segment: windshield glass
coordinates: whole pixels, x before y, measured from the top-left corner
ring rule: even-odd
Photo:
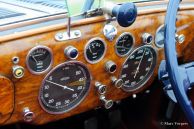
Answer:
[[[43,18],[51,16],[59,16],[62,14],[63,14],[67,17],[68,15],[71,16],[77,15],[82,13],[83,8],[86,0],[0,0],[0,25],[2,25],[14,23],[21,21],[25,21],[27,20],[34,19]],[[126,2],[130,2],[130,1],[134,2],[141,1],[147,1],[145,0],[94,0],[94,5],[93,3],[92,9],[99,8],[97,7],[102,7],[104,2],[107,1],[111,1],[117,3]]]
[[[66,14],[68,13],[67,6],[67,4],[65,0],[0,0],[0,25],[2,25],[14,23],[19,21],[23,21],[31,19],[43,18],[45,17],[57,15]]]
[[[93,8],[103,7],[104,3],[107,2],[112,2],[116,4],[122,3],[125,2],[141,2],[154,1],[159,1],[157,0],[95,0],[95,1],[92,8],[95,9]]]

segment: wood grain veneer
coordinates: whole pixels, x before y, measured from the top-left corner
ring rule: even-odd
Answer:
[[[0,76],[0,124],[4,124],[6,121],[7,120],[9,119],[14,108],[14,89],[13,84],[11,80],[1,75]]]
[[[147,83],[140,89],[134,92],[130,92],[128,93],[114,87],[110,81],[110,77],[113,76],[119,77],[119,76],[123,62],[125,61],[127,57],[122,58],[116,55],[114,46],[118,36],[124,32],[129,32],[134,35],[135,39],[133,50],[138,47],[144,45],[142,42],[141,35],[146,32],[152,34],[154,37],[156,31],[158,27],[164,23],[165,13],[156,11],[145,15],[139,15],[136,21],[132,26],[125,28],[120,27],[115,21],[111,23],[118,29],[118,33],[115,39],[111,42],[105,39],[102,31],[105,24],[106,24],[106,20],[104,17],[100,17],[92,18],[87,21],[77,21],[77,23],[74,23],[72,30],[81,30],[82,34],[82,37],[77,39],[67,41],[59,42],[54,39],[56,33],[66,31],[65,27],[59,26],[44,28],[40,28],[41,31],[35,30],[30,31],[22,33],[23,37],[19,34],[13,34],[13,37],[0,37],[0,58],[2,62],[0,62],[0,73],[2,73],[13,81],[15,86],[15,108],[13,114],[11,118],[6,124],[17,122],[23,120],[22,114],[23,108],[28,107],[31,111],[35,113],[35,118],[32,124],[42,124],[53,121],[61,119],[93,109],[101,105],[97,94],[94,85],[95,81],[99,81],[103,84],[107,85],[108,89],[107,98],[116,101],[130,96],[136,93],[142,92],[152,84],[153,80],[157,78],[157,72],[160,63],[164,58],[164,52],[162,48],[157,48],[153,42],[152,46],[156,49],[158,55],[157,64],[153,75]],[[59,64],[69,60],[64,56],[63,51],[67,46],[71,45],[76,47],[79,52],[79,57],[76,59],[86,64],[90,71],[93,78],[90,92],[88,95],[80,105],[74,109],[66,113],[59,115],[52,115],[45,112],[40,106],[38,99],[38,95],[41,83],[46,74],[40,75],[32,75],[28,70],[25,63],[27,54],[29,50],[38,45],[44,45],[49,47],[53,52],[54,57],[54,61],[53,68]],[[179,21],[177,22],[178,30],[178,34],[184,34],[186,37],[186,41],[182,44],[178,44],[177,48],[179,57],[183,57],[188,49],[187,47],[193,40],[191,31],[192,31],[194,27],[193,23],[194,19],[194,10],[185,10],[178,13],[178,17]],[[107,47],[107,51],[105,56],[102,61],[96,64],[90,64],[85,60],[84,55],[84,48],[87,42],[94,37],[99,37],[105,40]],[[20,65],[25,68],[25,76],[20,79],[15,79],[12,75],[12,68],[13,64],[11,60],[13,56],[17,56],[21,59],[18,65]],[[105,71],[104,65],[108,60],[112,60],[117,64],[118,68],[114,74],[110,74]]]

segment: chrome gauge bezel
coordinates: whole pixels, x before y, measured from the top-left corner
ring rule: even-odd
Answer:
[[[44,78],[41,84],[41,86],[39,92],[38,100],[41,107],[44,111],[50,114],[57,115],[66,113],[74,109],[80,105],[89,93],[91,89],[91,85],[92,77],[90,72],[87,66],[83,63],[79,61],[68,61],[66,62],[65,62],[61,64],[58,65],[51,70]],[[41,93],[42,89],[41,89],[46,80],[49,75],[57,69],[66,65],[66,64],[70,64],[68,63],[75,63],[83,66],[88,71],[89,75],[89,79],[90,83],[88,87],[88,89],[84,95],[75,105],[71,106],[72,107],[66,110],[57,112],[48,110],[45,108],[43,103],[41,99]]]
[[[129,54],[132,50],[134,46],[135,41],[135,37],[133,36],[134,35],[129,32],[125,32],[121,34],[117,39],[115,45],[115,51],[117,55],[121,57],[125,57],[125,56],[129,55]],[[118,54],[117,47],[118,41],[121,40],[119,39],[125,35],[129,35],[133,38],[133,42],[131,47],[127,53],[123,55],[122,56],[119,52]]]
[[[163,24],[161,25],[160,25],[156,31],[155,36],[155,40],[154,38],[155,45],[159,48],[164,48],[164,43],[163,45],[159,45],[156,40],[157,35],[159,32],[164,26],[164,24]]]
[[[28,53],[26,57],[26,65],[28,69],[30,72],[31,73],[35,75],[40,75],[46,73],[52,68],[53,62],[53,53],[51,49],[49,47],[41,45],[39,45],[34,47],[33,47]],[[51,61],[48,67],[48,68],[43,71],[39,72],[37,72],[31,69],[31,67],[29,65],[29,60],[30,56],[33,51],[37,50],[38,49],[44,49],[48,51],[51,57]]]
[[[91,64],[95,64],[101,61],[104,57],[106,53],[107,49],[107,45],[103,39],[98,37],[94,38],[93,38],[88,41],[85,46],[84,51],[84,56],[87,62]],[[91,42],[95,41],[96,40],[100,40],[103,44],[105,48],[105,49],[102,56],[97,60],[96,61],[92,61],[88,59],[86,51],[87,51],[88,44],[89,46]]]
[[[126,92],[133,92],[138,90],[142,88],[149,80],[152,76],[155,70],[157,64],[158,58],[158,53],[155,48],[151,45],[145,45],[143,46],[137,47],[137,48],[133,50],[133,53],[132,51],[128,57],[127,57],[122,65],[122,68],[119,74],[119,78],[121,78],[122,75],[122,71],[124,66],[129,58],[139,49],[146,48],[144,47],[148,47],[152,49],[153,49],[154,53],[155,53],[155,57],[154,62],[155,60],[154,64],[155,63],[153,68],[150,74],[148,71],[148,75],[149,74],[146,78],[145,80],[144,78],[142,83],[140,83],[140,82],[134,86],[129,88],[130,89],[126,89],[126,87],[124,86],[121,87],[122,90]]]

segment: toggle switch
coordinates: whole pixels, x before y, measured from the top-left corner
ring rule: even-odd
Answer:
[[[95,85],[97,89],[98,93],[102,95],[106,93],[107,87],[106,89],[106,85],[101,84],[100,82],[96,82]]]
[[[102,96],[101,94],[100,99],[105,108],[106,109],[110,109],[113,105],[113,101],[111,100],[107,100],[105,96],[103,94]]]
[[[113,76],[112,78],[111,76],[111,80],[115,87],[117,88],[121,88],[123,85],[124,84],[122,79],[117,79],[117,78]]]

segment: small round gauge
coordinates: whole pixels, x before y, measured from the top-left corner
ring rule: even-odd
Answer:
[[[86,44],[84,53],[85,55],[86,60],[90,63],[93,64],[97,63],[102,60],[106,52],[106,45],[104,41],[100,38],[94,38],[92,39]]]
[[[90,88],[91,78],[90,74],[87,68],[83,63],[76,61],[70,61],[59,65],[49,72],[47,76],[44,78],[39,94],[39,101],[43,109],[47,112],[51,114],[61,114],[71,110],[80,104],[84,98],[85,98],[88,93]]]
[[[125,91],[133,91],[138,89],[146,83],[151,76],[153,72],[156,65],[157,58],[157,54],[154,48],[151,47],[146,45],[138,48],[131,53],[124,63],[121,71],[120,78],[123,80],[124,84],[122,88]]]
[[[52,66],[53,59],[53,55],[51,49],[45,46],[44,46],[38,45],[40,46],[37,46],[31,49],[28,54],[26,59],[26,63],[29,70],[32,74],[42,74],[48,71]]]
[[[162,25],[157,29],[155,39],[155,43],[157,47],[162,48],[164,47],[164,29],[165,31],[164,25]]]
[[[121,34],[117,40],[115,45],[116,53],[117,55],[122,57],[127,55],[129,54],[134,42],[134,38],[130,33],[126,32],[122,34]]]

